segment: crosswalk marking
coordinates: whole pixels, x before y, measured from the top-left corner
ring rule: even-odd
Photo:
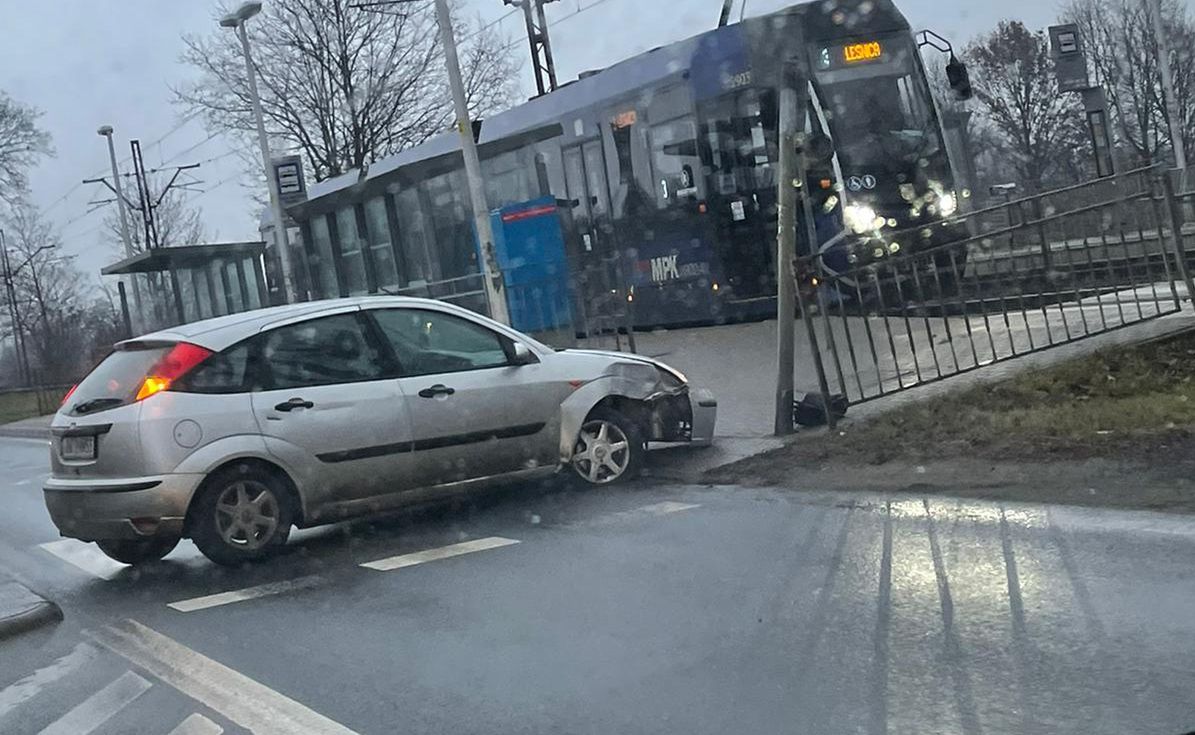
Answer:
[[[519,541],[507,538],[497,537],[490,537],[402,555],[394,556],[360,564],[363,567],[380,571],[391,571],[428,562],[511,545],[519,543]]]
[[[151,687],[150,682],[131,671],[126,671],[123,675],[92,695],[41,731],[39,735],[86,735],[93,731]]]
[[[94,659],[99,652],[96,648],[86,643],[80,643],[69,653],[40,669],[17,681],[0,691],[0,722],[10,712],[24,702],[34,697],[46,687],[79,669]]]
[[[325,581],[322,576],[312,575],[291,580],[269,583],[247,588],[220,593],[169,603],[168,607],[181,612],[191,612],[282,593],[314,587]]]
[[[241,673],[207,657],[131,619],[87,633],[92,639],[243,728],[262,735],[302,733],[306,735],[356,735],[353,731]]]
[[[40,544],[40,548],[93,576],[105,580],[110,580],[128,567],[109,558],[94,545],[73,539],[63,539],[58,541]]]
[[[219,725],[198,713],[193,713],[167,734],[170,735],[222,735],[223,729]]]

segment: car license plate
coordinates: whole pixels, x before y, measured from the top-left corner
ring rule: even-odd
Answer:
[[[91,460],[96,458],[96,436],[67,436],[62,438],[61,453],[64,460]]]

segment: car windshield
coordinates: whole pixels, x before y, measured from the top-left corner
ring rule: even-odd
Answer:
[[[653,735],[1195,735],[1195,0],[0,0],[0,735],[648,734]]]

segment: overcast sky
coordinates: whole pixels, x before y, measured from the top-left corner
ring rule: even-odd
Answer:
[[[213,28],[218,0],[0,0],[4,19],[0,29],[0,89],[45,113],[40,124],[52,134],[57,154],[32,174],[33,198],[60,229],[67,249],[92,274],[117,256],[100,238],[101,210],[88,214],[90,200],[108,198],[100,185],[81,185],[79,180],[108,173],[106,146],[95,130],[104,123],[115,127],[119,157],[127,157],[129,138],[141,139],[147,168],[202,161],[200,193],[193,194],[193,204],[201,208],[213,242],[258,239],[238,161],[220,135],[204,143],[209,134],[198,121],[183,123],[179,109],[172,105],[170,87],[188,78],[192,70],[178,63],[181,33]],[[710,29],[716,22],[722,0],[561,0],[547,7],[560,79],[574,78],[581,70],[603,67],[627,57]],[[1035,28],[1051,24],[1057,12],[1057,0],[897,0],[915,29],[929,27],[959,44],[1003,18],[1018,18]],[[465,0],[470,10],[489,21],[510,11],[500,0]],[[748,16],[794,4],[790,0],[746,0]],[[503,21],[500,29],[514,40],[523,31],[520,16]],[[523,89],[533,90],[529,62],[523,62]],[[522,59],[526,46],[515,47]]]

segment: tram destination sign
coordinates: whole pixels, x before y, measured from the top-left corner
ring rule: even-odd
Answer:
[[[822,71],[838,69],[873,63],[882,63],[888,61],[888,50],[882,40],[867,39],[841,44],[824,47],[815,52],[815,65],[817,69]]]

